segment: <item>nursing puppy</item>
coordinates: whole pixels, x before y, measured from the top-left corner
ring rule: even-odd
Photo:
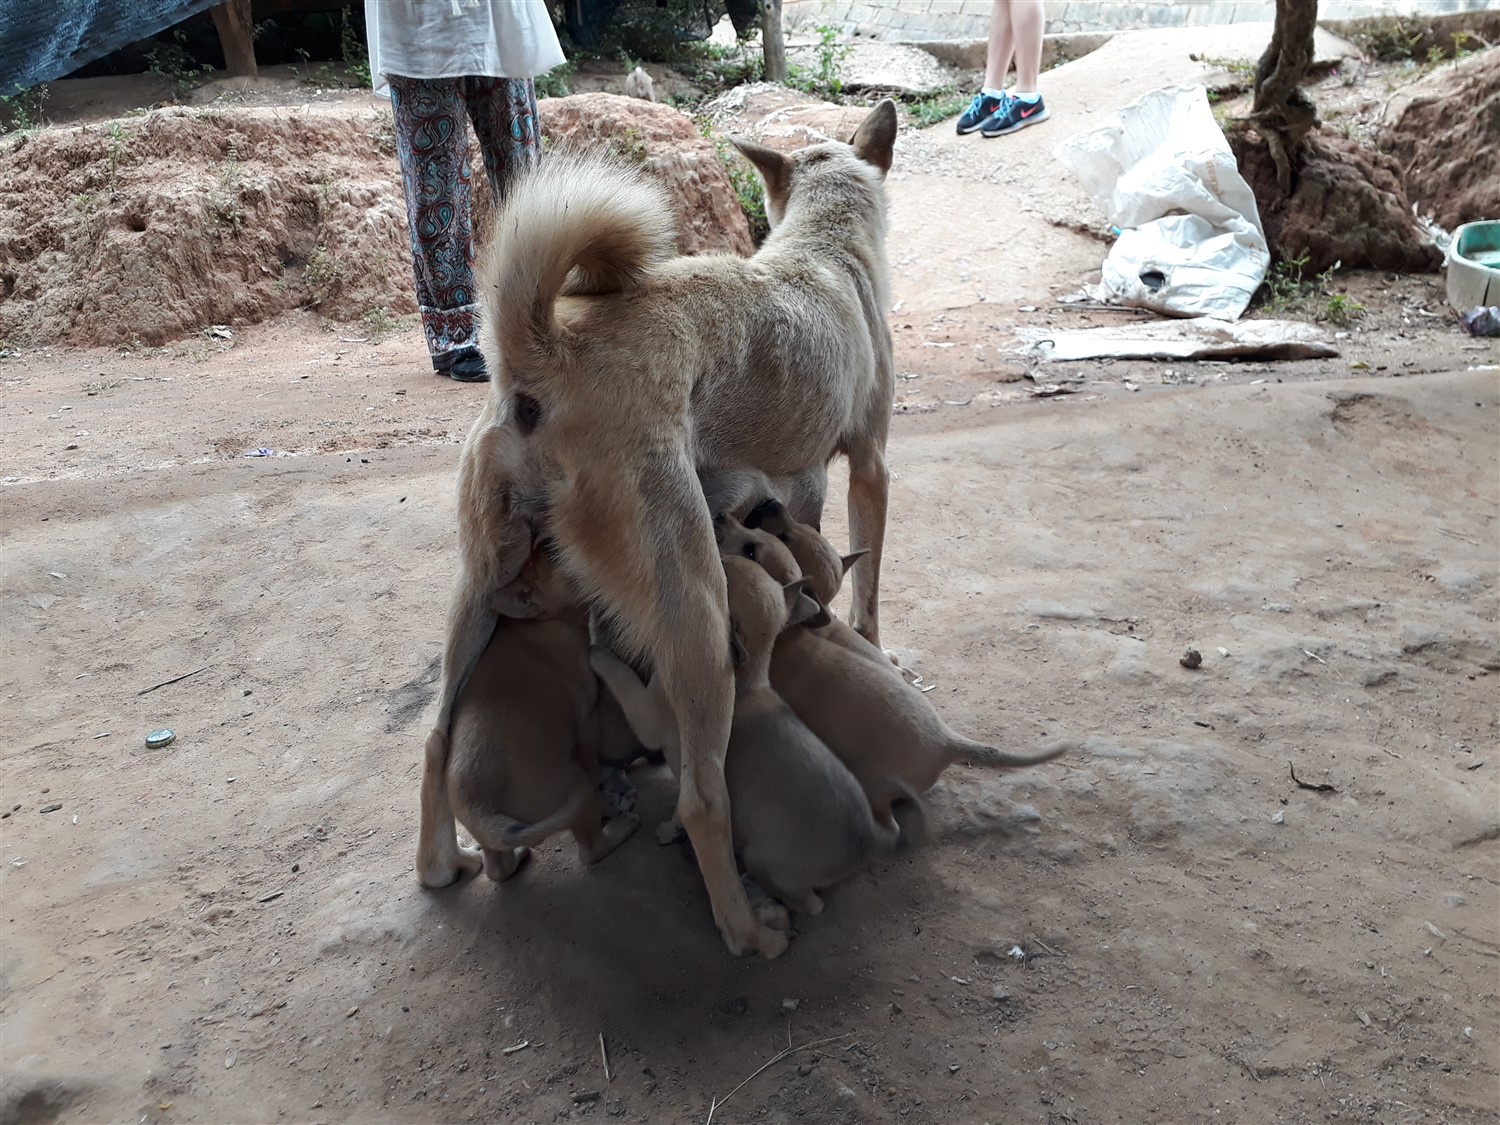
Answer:
[[[733,719],[725,772],[733,810],[734,843],[748,874],[793,910],[817,915],[824,906],[816,891],[845,879],[873,856],[890,853],[903,842],[899,826],[877,826],[860,785],[771,688],[767,675],[777,634],[816,613],[819,607],[805,592],[805,579],[782,585],[761,563],[737,555],[723,558],[727,582],[735,679]],[[645,687],[625,663],[597,648],[592,657],[594,668],[617,697],[637,737],[647,746],[662,748],[675,772],[681,765],[681,750],[668,701],[656,680]]]
[[[1034,755],[1013,755],[956,734],[941,720],[925,694],[911,687],[883,653],[836,618],[820,628],[789,628],[777,639],[770,668],[771,684],[799,716],[857,778],[878,820],[889,826],[912,792],[925,793],[952,762],[966,760],[993,767],[1024,767],[1055,759],[1068,748],[1066,743],[1055,744]],[[826,538],[771,505],[764,505],[751,518],[759,524],[758,533],[775,533],[824,604],[837,593],[843,574],[855,557],[841,557]]]
[[[446,618],[442,674],[434,723],[425,744],[416,861],[418,880],[428,888],[444,887],[482,866],[481,852],[458,844],[447,779],[453,705],[495,633],[501,617],[515,609],[515,591],[510,589],[534,551],[543,485],[551,473],[540,450],[525,443],[506,398],[490,396],[461,450],[458,475],[458,515],[459,565]]]
[[[803,522],[820,519],[824,467],[838,453],[850,461],[849,517],[855,544],[870,551],[868,565],[856,574],[852,623],[878,645],[878,578],[889,482],[883,455],[894,391],[884,246],[885,184],[896,133],[895,105],[884,100],[866,119],[848,145],[830,141],[787,155],[740,143],[766,183],[772,233],[754,257],[674,257],[675,220],[662,189],[632,168],[597,158],[555,154],[512,188],[481,274],[487,364],[495,374],[490,393],[506,400],[521,431],[554,473],[545,495],[548,526],[564,565],[608,624],[621,656],[649,658],[681,733],[678,814],[695,850],[721,934],[732,952],[778,956],[788,940],[751,911],[735,869],[724,766],[733,702],[725,580],[696,470],[740,466],[806,482]]]
[[[527,850],[556,832],[571,828],[583,864],[597,863],[634,832],[640,820],[633,814],[623,814],[601,827],[601,803],[597,787],[601,719],[598,682],[589,664],[587,612],[543,547],[525,566],[521,575],[495,599],[502,616],[491,639],[460,692],[453,709],[445,782],[448,798],[457,817],[481,845],[485,873],[497,881],[511,876],[526,857]]]

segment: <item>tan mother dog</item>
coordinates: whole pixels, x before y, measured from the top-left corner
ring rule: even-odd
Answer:
[[[828,461],[840,452],[848,458],[850,537],[870,556],[856,576],[852,623],[878,645],[878,579],[889,482],[883,455],[894,392],[885,255],[885,174],[890,168],[897,126],[894,104],[886,100],[872,111],[847,145],[830,141],[787,155],[740,143],[765,180],[772,233],[753,258],[674,256],[675,218],[661,186],[617,162],[556,154],[512,188],[481,277],[486,355],[504,411],[550,468],[544,501],[547,531],[561,549],[561,561],[606,619],[621,655],[650,658],[671,702],[683,746],[678,813],[694,847],[720,932],[731,951],[780,955],[788,939],[751,910],[735,869],[724,767],[733,697],[725,582],[697,469],[753,468],[783,480],[820,482]],[[821,490],[797,517],[815,523],[821,511]]]

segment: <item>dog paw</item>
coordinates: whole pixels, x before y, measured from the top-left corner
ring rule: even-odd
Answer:
[[[752,904],[757,920],[763,925],[777,931],[788,931],[791,926],[790,915],[786,907],[772,899],[766,898]]]
[[[484,865],[483,857],[477,849],[458,846],[451,855],[434,862],[425,862],[419,859],[417,871],[421,885],[430,889],[439,889],[455,883],[465,875],[478,873]]]

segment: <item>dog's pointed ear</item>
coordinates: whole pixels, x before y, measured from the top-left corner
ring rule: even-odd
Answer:
[[[895,103],[890,98],[881,100],[859,126],[851,139],[850,144],[861,159],[874,166],[884,175],[889,172],[892,165],[894,144],[898,125]]]
[[[861,559],[870,553],[868,548],[842,556],[841,560],[842,576],[846,576],[851,568]]]
[[[764,181],[769,195],[779,199],[785,196],[791,165],[786,156],[774,150],[743,139],[731,137],[731,142],[745,158],[755,166]]]
[[[731,623],[730,638],[730,652],[732,663],[735,667],[743,666],[748,660],[749,654],[743,642],[739,628],[737,624]]]
[[[788,613],[788,625],[802,624],[812,628],[818,628],[830,623],[830,618],[826,610],[811,592],[812,579],[804,577],[783,586]]]

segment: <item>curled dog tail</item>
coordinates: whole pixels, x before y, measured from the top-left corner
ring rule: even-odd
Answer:
[[[597,790],[581,784],[559,810],[543,820],[531,824],[509,821],[501,836],[504,846],[512,848],[522,846],[533,847],[538,846],[550,836],[569,828],[579,819],[590,802],[597,802]]]
[[[1011,754],[955,734],[951,739],[948,750],[948,762],[965,760],[996,768],[1019,768],[1043,763],[1055,759],[1075,745],[1067,739],[1050,743],[1035,754]]]
[[[632,168],[614,159],[563,152],[552,154],[512,185],[498,217],[490,250],[479,271],[488,356],[501,358],[500,371],[541,373],[566,345],[566,333],[554,314],[559,296],[626,293],[639,288],[648,269],[675,254],[676,216],[663,188]]]

